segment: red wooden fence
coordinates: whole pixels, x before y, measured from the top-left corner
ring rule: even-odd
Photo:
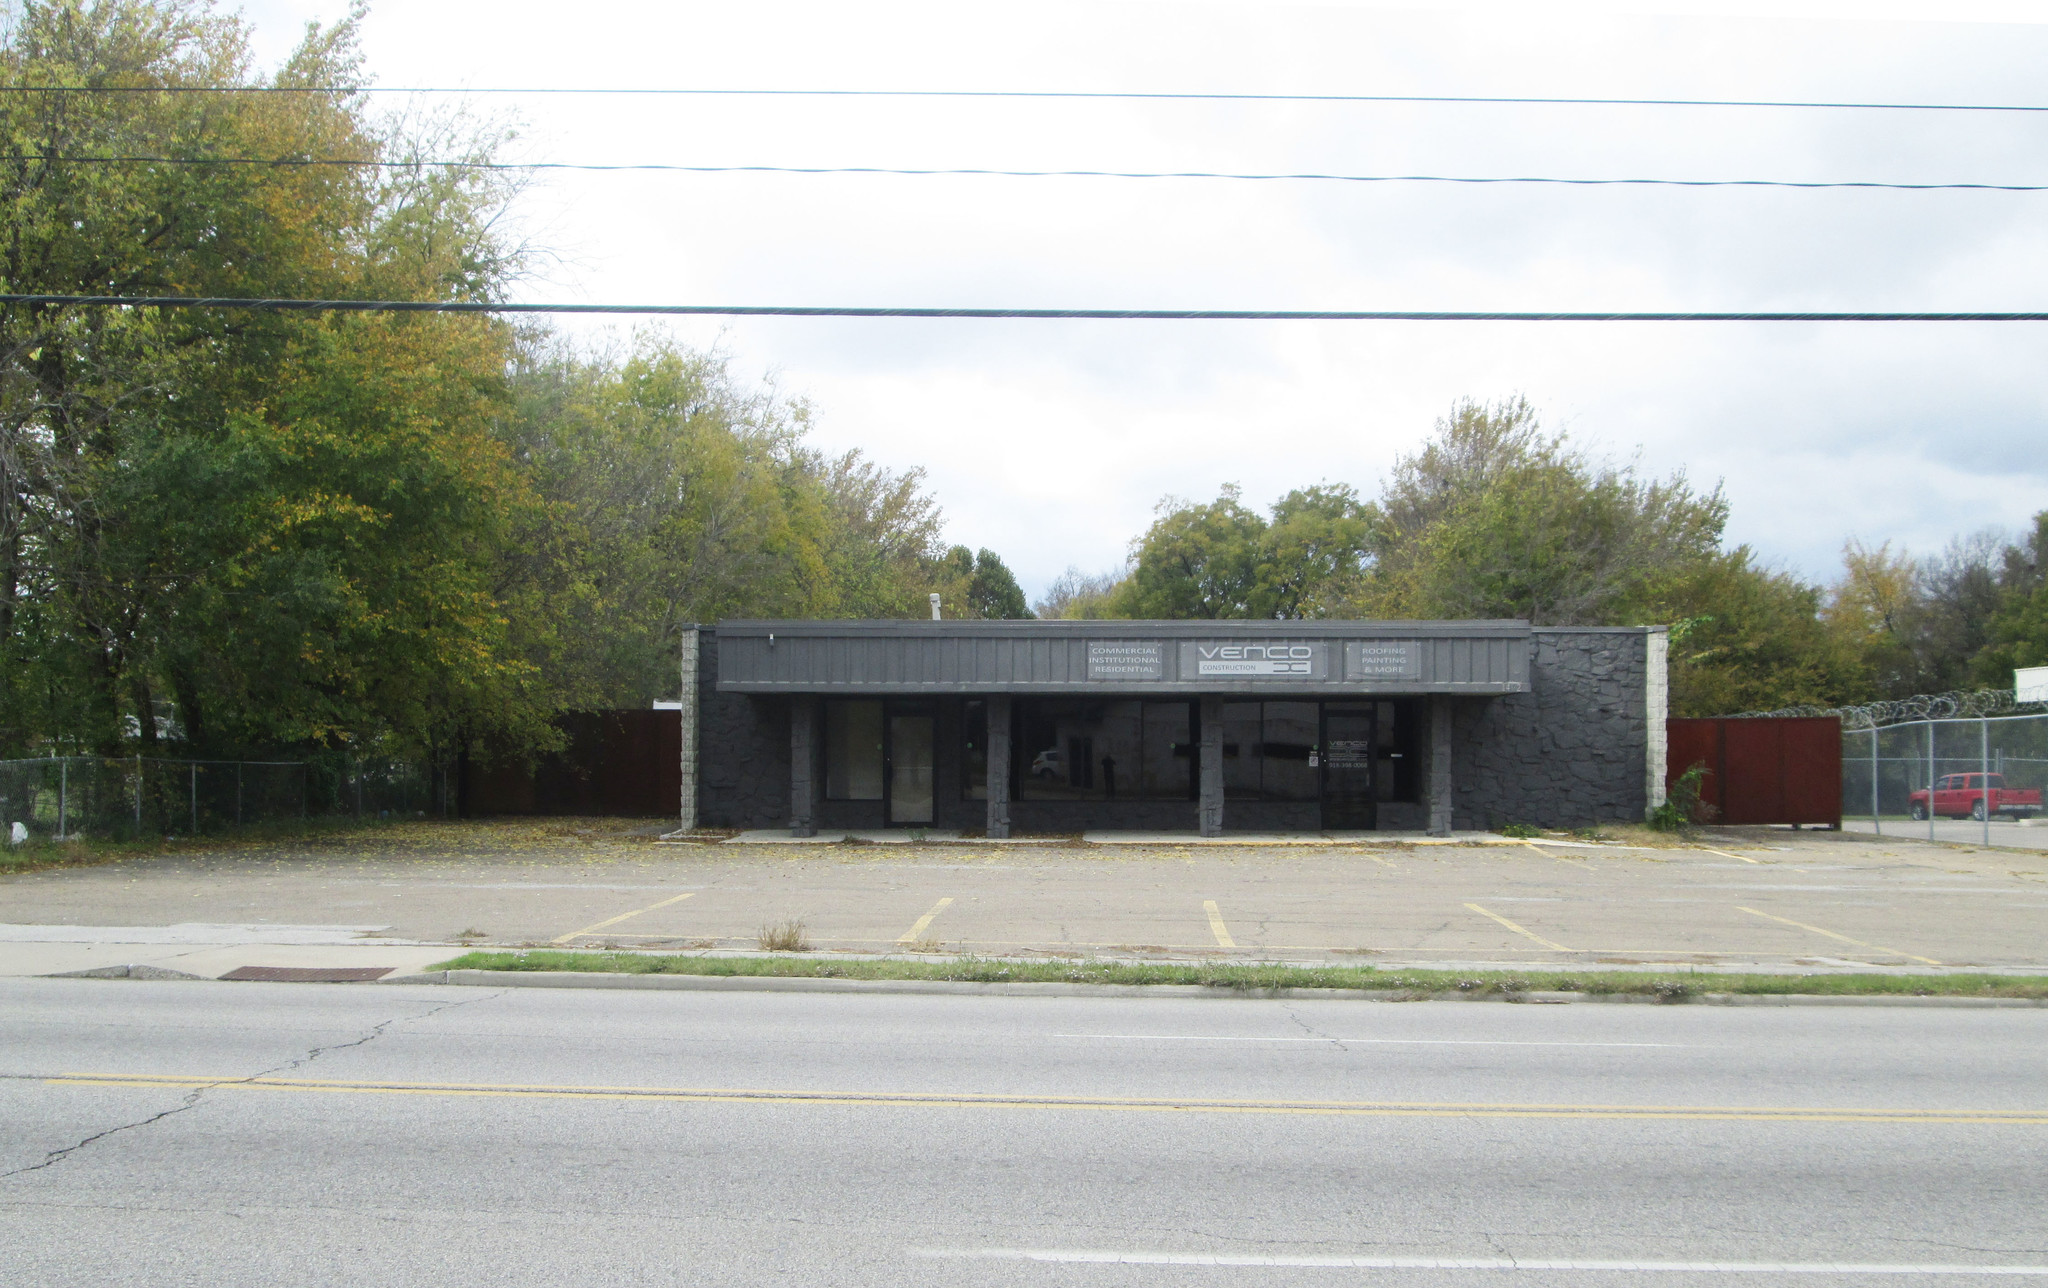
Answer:
[[[461,810],[465,817],[513,814],[611,816],[659,816],[676,814],[680,804],[680,712],[673,710],[632,709],[565,714],[557,723],[569,740],[562,751],[528,763],[521,759],[470,760],[462,773]]]
[[[1841,827],[1842,761],[1840,720],[1834,717],[1774,718],[1668,719],[1667,785],[1695,763],[1707,766],[1700,796],[1716,810],[1712,821],[1730,824],[1791,824]]]

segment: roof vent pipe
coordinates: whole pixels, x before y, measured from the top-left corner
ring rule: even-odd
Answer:
[[[928,596],[931,609],[931,618],[935,621],[941,620],[941,598],[938,593],[934,592]]]

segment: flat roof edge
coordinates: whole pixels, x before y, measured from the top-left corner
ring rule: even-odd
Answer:
[[[1351,680],[1275,688],[1270,680],[1233,685],[1187,681],[1147,681],[1122,684],[1107,681],[989,682],[919,682],[891,681],[828,683],[801,681],[720,681],[716,686],[718,692],[759,695],[858,696],[864,695],[1110,697],[1135,699],[1149,697],[1195,698],[1205,696],[1257,698],[1275,700],[1334,700],[1443,695],[1498,696],[1532,691],[1529,684],[1510,681],[1370,684]]]
[[[1382,638],[1518,638],[1545,629],[1641,630],[1646,628],[1532,628],[1528,622],[1504,618],[1455,621],[1328,619],[1290,621],[1255,619],[984,620],[978,619],[918,620],[732,619],[715,624],[714,633],[742,637],[775,634],[789,636],[858,636],[906,638],[1035,636],[1065,638],[1150,636],[1194,638],[1250,634],[1283,638],[1372,636]]]

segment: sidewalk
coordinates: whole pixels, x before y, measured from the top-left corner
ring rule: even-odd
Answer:
[[[0,976],[43,976],[102,970],[112,967],[144,967],[212,980],[242,967],[339,968],[390,968],[393,973],[410,973],[460,954],[461,947],[385,937],[378,933],[390,927],[346,926],[240,925],[185,923],[168,926],[92,926],[0,925]]]
[[[1491,832],[1463,832],[1440,838],[1421,832],[1341,831],[1313,833],[1229,833],[1219,837],[1204,837],[1194,832],[1089,831],[1079,834],[1082,842],[1089,845],[1230,847],[1398,845],[1520,845],[1524,843]],[[963,835],[959,830],[908,828],[861,830],[822,830],[810,837],[797,837],[780,828],[744,830],[722,843],[737,845],[925,844],[935,843],[995,846],[1071,844],[1073,837],[1028,835],[1002,839]],[[1544,839],[1540,844],[1573,847],[1581,843]]]
[[[1989,821],[1989,844],[1995,847],[2038,850],[2048,850],[2048,819],[2020,821],[1995,819]],[[1870,818],[1844,817],[1843,831],[1867,835],[1880,834],[1887,839],[1924,842],[1930,839],[1930,822],[1888,817],[1875,826]],[[1932,839],[1939,843],[1981,845],[1985,843],[1986,823],[1975,819],[1934,819]]]

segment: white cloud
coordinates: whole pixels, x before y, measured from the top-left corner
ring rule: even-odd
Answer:
[[[1165,492],[1201,497],[1234,480],[1257,502],[1326,478],[1365,489],[1455,398],[1525,394],[1594,449],[1729,487],[1733,537],[1810,576],[1827,575],[1845,536],[1936,547],[1952,533],[2019,523],[2048,504],[2042,326],[1171,324],[746,320],[676,325],[700,344],[722,336],[744,370],[772,370],[819,407],[819,443],[929,470],[957,541],[999,549],[1034,589],[1067,565],[1110,566]],[[2047,194],[1562,189],[1164,181],[633,175],[551,177],[533,191],[527,214],[569,257],[534,297],[630,302],[1455,308],[2040,308],[2048,304]],[[366,23],[371,64],[384,85],[1096,89],[2034,102],[2048,44],[2039,4],[1974,3],[1493,5],[592,3],[388,1]],[[530,96],[491,104],[524,117],[532,159],[754,163],[2047,182],[2048,115],[1443,105]],[[273,60],[307,17],[337,17],[338,2],[271,0],[248,7]]]

